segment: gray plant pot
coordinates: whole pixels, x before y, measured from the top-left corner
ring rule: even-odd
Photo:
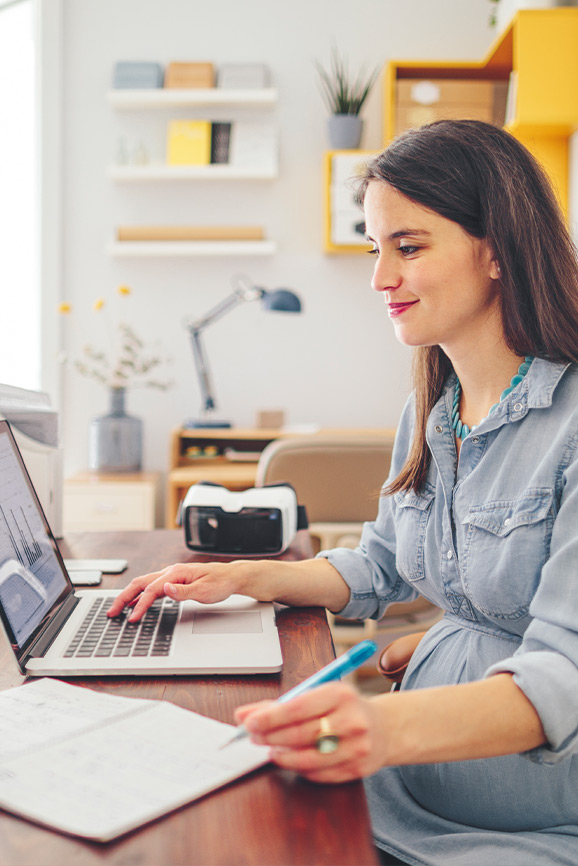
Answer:
[[[328,133],[331,148],[336,150],[349,149],[355,149],[359,148],[361,140],[363,125],[363,121],[358,115],[342,114],[334,114],[328,120]]]

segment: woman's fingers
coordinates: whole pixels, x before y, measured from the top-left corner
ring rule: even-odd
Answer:
[[[250,732],[263,735],[268,735],[275,731],[301,725],[313,720],[318,726],[320,717],[336,712],[340,707],[354,704],[360,699],[354,689],[344,683],[338,682],[321,686],[285,703],[281,701],[269,701],[237,708],[238,721],[243,721]]]
[[[320,687],[309,693],[286,703],[265,702],[244,707],[237,712],[237,720],[245,724],[254,742],[270,746],[272,760],[283,768],[295,771],[315,782],[340,782],[355,779],[374,771],[379,766],[370,709],[366,702],[348,685],[336,683]],[[323,744],[329,748],[321,751],[318,747],[319,737],[330,737]]]
[[[364,767],[347,758],[338,758],[336,752],[332,755],[320,755],[316,749],[298,750],[292,750],[272,749],[270,756],[271,760],[279,767],[297,773],[310,781],[318,783],[329,783],[334,784],[351,781],[362,777],[368,773]]]
[[[167,595],[177,601],[194,600],[204,603],[215,603],[225,599],[238,590],[237,585],[238,581],[234,563],[178,563],[155,572],[133,579],[124,590],[120,592],[107,614],[112,617],[120,614],[126,606],[134,606],[128,620],[132,622],[138,621],[157,598]]]
[[[124,589],[120,591],[111,606],[108,612],[108,617],[114,617],[121,613],[125,607],[135,604],[141,595],[152,583],[158,579],[162,572],[156,572],[133,579]]]

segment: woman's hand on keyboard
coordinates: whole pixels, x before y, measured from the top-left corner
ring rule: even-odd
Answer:
[[[244,586],[243,576],[247,569],[247,563],[239,561],[223,563],[177,563],[158,571],[133,579],[124,590],[120,592],[108,611],[108,617],[118,616],[126,606],[132,606],[133,610],[129,617],[129,621],[138,621],[156,599],[165,595],[177,601],[190,599],[205,603],[214,603],[224,600],[234,593],[243,592]]]
[[[223,601],[233,594],[241,594],[263,601],[276,601],[295,606],[323,606],[334,612],[342,610],[350,599],[350,589],[336,569],[324,557],[311,560],[292,561],[252,560],[240,560],[225,562],[197,563],[181,563],[169,566],[159,571],[136,578],[118,595],[108,612],[108,616],[118,616],[126,606],[134,607],[128,619],[132,622],[139,620],[156,599],[165,595],[176,601],[192,600],[207,604]]]

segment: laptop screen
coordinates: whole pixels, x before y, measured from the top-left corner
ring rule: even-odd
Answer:
[[[30,645],[52,613],[73,589],[64,567],[54,539],[21,457],[8,423],[0,420],[0,617],[14,650],[18,655]]]

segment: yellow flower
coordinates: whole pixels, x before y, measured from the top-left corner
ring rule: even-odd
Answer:
[[[71,312],[71,305],[68,303],[63,302],[59,304],[58,308],[58,312],[62,314],[67,314]]]
[[[118,289],[118,293],[121,295],[131,295],[131,288],[125,285],[121,285]]]
[[[94,311],[99,311],[104,307],[105,303],[104,299],[100,298],[94,302],[93,307]]]

